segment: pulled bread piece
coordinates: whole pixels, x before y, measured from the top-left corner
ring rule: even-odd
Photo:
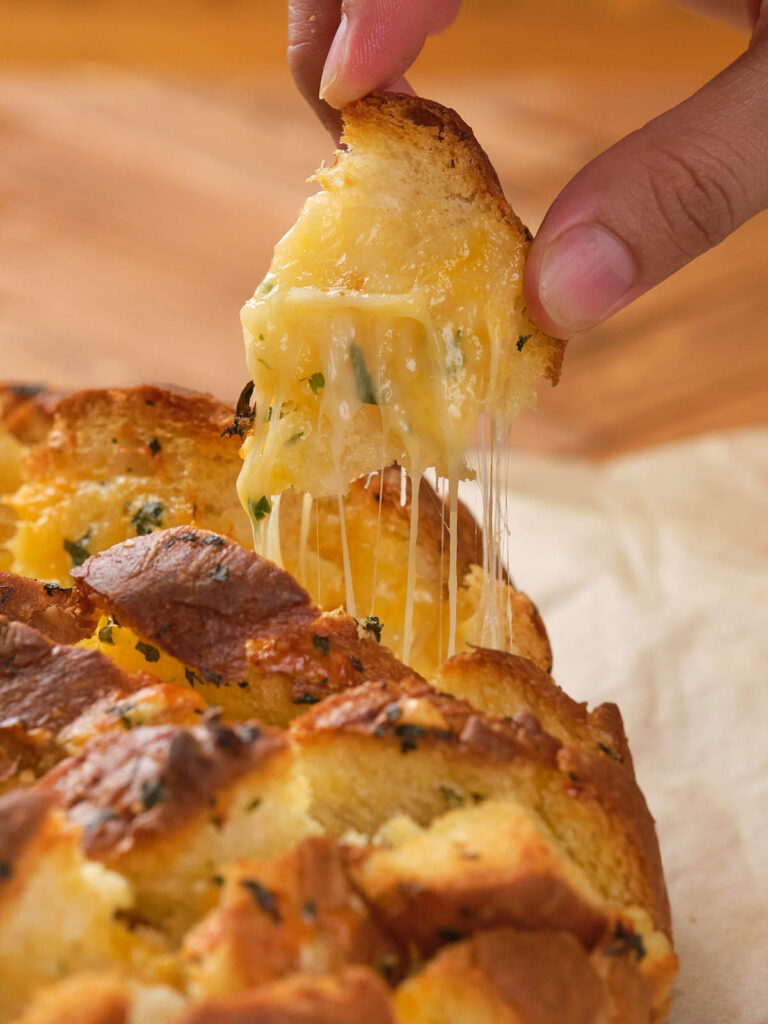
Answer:
[[[522,711],[510,720],[481,714],[468,703],[437,692],[424,683],[404,681],[400,683],[371,683],[330,698],[291,725],[312,787],[312,814],[332,835],[341,835],[349,828],[371,837],[389,819],[401,813],[426,826],[458,799],[469,804],[491,798],[520,802],[535,814],[587,876],[600,896],[619,906],[636,905],[648,911],[655,928],[669,932],[669,907],[653,821],[630,768],[601,750],[565,745],[544,730],[531,711]]]
[[[352,482],[343,502],[344,522],[356,606],[374,613],[383,625],[382,639],[398,656],[402,655],[412,506],[412,483],[396,465]],[[415,556],[414,621],[417,625],[410,649],[409,664],[416,672],[428,677],[435,671],[447,648],[449,632],[449,509],[426,479],[421,479],[418,496],[418,527]],[[303,498],[291,489],[282,494],[279,513],[281,551],[285,568],[309,589],[322,608],[342,606],[347,600],[342,545],[342,525],[338,500],[320,497],[305,511]],[[483,639],[483,534],[468,508],[460,500],[457,504],[457,648],[461,650]],[[532,601],[506,581],[499,581],[499,608],[504,608],[504,635],[497,638],[500,646],[530,659],[548,672],[552,666],[552,654],[544,625]],[[507,617],[512,627],[506,636]],[[301,544],[302,524],[306,541]]]
[[[127,876],[134,885],[138,915],[176,938],[214,902],[218,885],[216,874],[219,864],[246,856],[272,856],[289,848],[318,829],[307,813],[309,799],[307,785],[298,768],[297,758],[283,733],[251,722],[228,728],[211,713],[196,727],[165,726],[139,727],[117,734],[96,737],[77,755],[62,763],[44,779],[44,787],[55,792],[70,821],[81,827],[84,854]]]
[[[184,952],[189,991],[194,1000],[237,992],[298,972],[317,974],[336,972],[350,964],[368,964],[390,981],[399,978],[404,953],[376,922],[348,875],[344,850],[326,836],[307,839],[293,851],[273,861],[241,861],[225,870],[220,904],[185,940]]]
[[[331,165],[316,172],[322,190],[307,200],[295,225],[278,244],[268,274],[242,312],[249,369],[255,385],[256,413],[239,487],[243,501],[255,508],[289,486],[316,496],[345,494],[350,481],[396,461],[418,479],[428,466],[454,481],[465,472],[464,455],[480,413],[491,412],[506,421],[521,408],[535,403],[536,380],[543,375],[556,382],[565,343],[546,337],[529,319],[522,293],[522,272],[530,236],[507,202],[491,164],[469,128],[454,111],[418,97],[376,91],[344,109],[342,145]]]
[[[269,724],[284,725],[327,695],[373,679],[400,679],[413,673],[348,615],[322,613],[290,575],[262,557],[218,535],[188,527],[179,527],[122,542],[71,571],[81,598],[111,616],[122,625],[109,631],[109,643],[100,642],[100,649],[128,669],[141,668],[177,685],[191,685],[211,703],[221,707],[229,718],[257,717]]]
[[[115,918],[115,914],[131,905],[130,887],[123,878],[98,864],[87,863],[80,849],[78,828],[68,823],[55,806],[54,794],[37,789],[20,791],[0,797],[0,1021],[10,1021],[39,986],[58,980],[63,974],[126,962],[135,943],[132,936]]]
[[[176,524],[199,523],[247,543],[251,531],[232,491],[238,468],[238,437],[221,435],[231,421],[231,409],[207,395],[147,385],[135,388],[82,391],[61,399],[56,406],[52,428],[45,438],[31,450],[25,461],[25,482],[6,501],[17,519],[14,535],[9,544],[14,572],[66,585],[70,569],[92,554],[129,537]]]
[[[588,954],[572,935],[558,931],[523,931],[509,928],[482,932],[469,941],[446,948],[417,975],[403,984],[394,995],[399,1024],[522,1024],[647,1024],[662,1019],[653,1012],[651,987],[638,969],[636,953],[628,947],[623,952]]]

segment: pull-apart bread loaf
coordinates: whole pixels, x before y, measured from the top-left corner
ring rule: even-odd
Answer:
[[[591,711],[567,697],[542,668],[522,656],[479,649],[450,658],[428,682],[400,662],[381,641],[377,623],[321,611],[288,573],[230,539],[188,525],[127,539],[73,569],[73,593],[50,589],[53,630],[72,629],[74,643],[55,643],[25,621],[2,622],[5,674],[0,673],[6,787],[28,785],[5,796],[11,841],[0,865],[0,938],[13,952],[0,1020],[47,1021],[54,1008],[94,996],[121,1008],[122,1021],[249,1021],[356,1020],[509,1022],[565,1024],[564,1011],[587,1024],[654,1024],[664,1019],[675,969],[667,899],[653,822],[639,790],[618,709],[608,704]],[[45,623],[44,588],[6,604],[17,616]],[[72,900],[77,904],[77,931],[59,919]],[[44,940],[55,954],[36,951]]]
[[[244,315],[252,378],[234,410],[206,395],[153,386],[52,395],[36,389],[0,387],[0,1024],[662,1024],[677,966],[655,825],[639,788],[618,708],[577,704],[554,683],[547,633],[535,607],[501,572],[489,579],[498,558],[466,509],[420,480],[428,464],[454,481],[465,472],[463,453],[479,414],[504,416],[533,401],[537,377],[557,378],[564,345],[537,331],[523,305],[521,277],[528,240],[474,136],[453,112],[416,98],[376,94],[346,111],[345,150],[318,176],[323,190],[309,201]],[[494,651],[480,644],[489,589],[506,614]],[[244,512],[235,495],[245,442]],[[448,613],[458,653],[445,661]],[[268,557],[249,551],[255,530]]]

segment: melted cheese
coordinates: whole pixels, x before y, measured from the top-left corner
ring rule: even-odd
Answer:
[[[522,273],[527,240],[491,177],[478,175],[477,145],[462,134],[451,152],[429,127],[397,135],[362,130],[352,122],[333,166],[317,173],[322,189],[307,201],[295,225],[277,245],[269,272],[242,312],[247,358],[256,400],[252,432],[246,441],[238,492],[252,515],[256,545],[269,551],[267,519],[276,497],[289,487],[315,497],[344,496],[351,481],[397,461],[408,474],[416,496],[421,475],[430,467],[451,482],[448,654],[454,650],[458,616],[456,568],[456,494],[459,480],[470,475],[464,457],[481,416],[488,413],[504,421],[535,400],[536,381],[543,373],[556,374],[560,345],[540,333],[527,316],[522,299]],[[414,501],[411,553],[408,560],[402,654],[409,657],[414,629],[415,561],[417,505]],[[355,604],[343,505],[339,504],[348,606]]]

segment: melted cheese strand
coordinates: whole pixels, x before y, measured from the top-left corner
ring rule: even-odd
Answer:
[[[369,613],[372,617],[375,613],[375,609],[378,575],[379,556],[381,537],[381,530],[382,508],[385,467],[382,465],[379,481],[379,491],[377,515],[376,537],[374,559],[372,586],[371,594],[370,611]]]
[[[340,521],[341,538],[344,573],[346,600],[346,609],[349,615],[356,618],[356,608],[347,534],[343,500],[342,496],[338,494],[338,502]]]
[[[300,529],[299,554],[299,575],[302,586],[307,587],[307,557],[309,530],[310,526],[313,500],[310,494],[305,493],[302,497],[302,507]]]
[[[410,477],[411,497],[411,504],[409,538],[409,550],[406,589],[406,598],[403,631],[403,648],[402,659],[407,665],[410,657],[413,635],[413,624],[414,594],[416,579],[416,565],[420,485],[422,473],[417,471]]]
[[[283,564],[280,537],[280,517],[281,495],[275,495],[272,500],[272,510],[267,520],[266,541],[266,557],[277,565],[282,568]]]
[[[447,657],[451,657],[455,654],[457,625],[457,582],[457,539],[458,517],[458,475],[454,474],[449,479],[449,543],[450,547],[449,562],[449,633]]]

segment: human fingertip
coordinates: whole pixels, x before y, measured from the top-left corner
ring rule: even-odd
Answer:
[[[531,312],[540,327],[555,336],[566,337],[585,330],[602,321],[632,300],[638,294],[636,261],[627,246],[611,231],[597,223],[582,223],[571,226],[550,240],[542,239],[534,243],[526,270],[526,291]]]
[[[350,34],[347,14],[342,13],[338,27],[327,55],[322,74],[319,91],[319,98],[334,107],[339,108],[356,97],[349,94],[349,87],[345,88],[344,73],[348,60]]]

